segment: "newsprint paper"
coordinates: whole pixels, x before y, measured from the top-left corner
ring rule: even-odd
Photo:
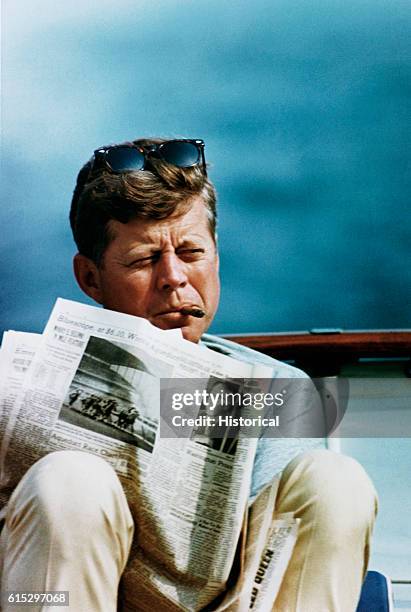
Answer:
[[[235,444],[208,444],[205,435],[169,439],[159,436],[160,378],[271,379],[272,372],[269,367],[244,363],[184,340],[179,330],[162,331],[143,319],[58,298],[42,336],[11,331],[4,334],[0,355],[0,506],[4,509],[10,494],[29,467],[47,453],[58,450],[75,450],[96,454],[110,463],[122,482],[138,532],[124,577],[132,609],[175,611],[180,610],[259,611],[271,610],[297,536],[298,521],[289,515],[276,516],[274,510],[277,482],[270,483],[250,506],[248,502],[252,468],[257,442],[255,438],[238,436]]]

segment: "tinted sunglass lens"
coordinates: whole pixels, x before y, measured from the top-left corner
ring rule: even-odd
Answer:
[[[117,172],[140,170],[144,167],[144,155],[137,149],[129,147],[113,147],[106,152],[106,160],[112,169]]]
[[[182,142],[170,142],[166,143],[160,147],[160,155],[168,163],[181,167],[190,167],[196,165],[200,159],[200,151],[196,145],[192,143]]]

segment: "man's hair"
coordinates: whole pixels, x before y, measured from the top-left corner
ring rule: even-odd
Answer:
[[[214,186],[208,179],[200,165],[188,168],[181,168],[167,163],[159,159],[150,157],[148,170],[115,173],[104,167],[93,168],[93,157],[88,161],[79,172],[71,204],[70,221],[74,239],[80,253],[88,257],[100,267],[105,250],[114,237],[108,225],[111,219],[124,223],[137,218],[148,219],[165,219],[174,213],[183,214],[190,208],[193,198],[198,196],[202,198],[207,210],[210,231],[214,241],[216,234],[216,194]],[[124,144],[136,144],[143,147],[164,142],[165,139],[152,138],[135,140]]]

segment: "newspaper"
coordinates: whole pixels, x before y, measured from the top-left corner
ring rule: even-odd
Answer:
[[[240,436],[235,445],[224,451],[191,438],[167,439],[159,436],[159,378],[271,378],[272,370],[260,364],[253,366],[183,340],[179,330],[161,331],[143,319],[66,300],[58,299],[42,336],[13,332],[5,333],[0,354],[1,445],[0,450],[0,503],[4,504],[23,475],[34,462],[52,451],[70,449],[96,454],[110,463],[122,482],[138,532],[123,579],[128,597],[138,602],[140,610],[270,610],[292,551],[298,522],[290,517],[279,519],[274,513],[276,487],[274,483],[262,492],[250,509],[248,503],[256,440]],[[268,549],[276,552],[270,571],[260,575]]]

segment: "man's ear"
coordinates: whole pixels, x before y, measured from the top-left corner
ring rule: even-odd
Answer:
[[[80,287],[87,295],[100,304],[102,303],[102,295],[100,277],[100,272],[96,264],[89,258],[79,253],[74,256],[73,263],[74,273],[77,281]]]

